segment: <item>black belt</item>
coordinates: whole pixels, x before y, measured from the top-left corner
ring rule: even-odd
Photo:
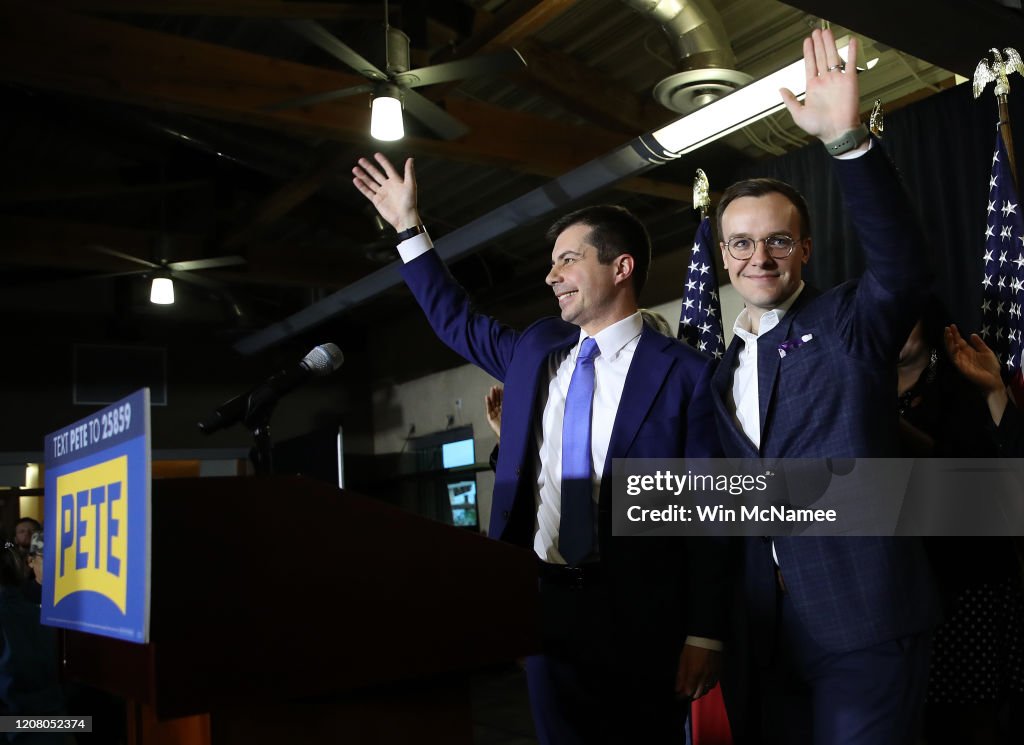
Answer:
[[[599,563],[592,563],[577,567],[545,562],[539,562],[539,576],[542,583],[567,588],[580,590],[603,583],[605,575],[603,566]]]

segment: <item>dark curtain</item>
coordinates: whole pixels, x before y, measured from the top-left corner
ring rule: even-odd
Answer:
[[[962,84],[886,116],[883,144],[901,174],[917,208],[928,243],[928,254],[921,257],[921,271],[931,271],[935,293],[943,300],[953,319],[965,330],[977,331],[980,318],[982,259],[989,177],[996,133],[997,108],[991,85],[977,101],[973,99],[970,84]],[[807,282],[824,290],[863,273],[863,255],[843,210],[837,184],[831,172],[828,156],[818,141],[782,157],[757,162],[738,172],[739,177],[769,176],[789,182],[803,193],[811,210],[814,251],[804,276]],[[1024,136],[1024,92],[1010,93],[1011,119],[1021,127],[1019,138]]]

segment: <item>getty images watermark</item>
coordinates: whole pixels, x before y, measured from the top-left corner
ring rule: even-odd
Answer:
[[[616,459],[613,463],[613,535],[745,536],[826,535],[916,536],[1001,536],[1024,535],[1024,459]]]

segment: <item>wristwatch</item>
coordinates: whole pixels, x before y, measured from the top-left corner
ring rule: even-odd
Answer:
[[[418,224],[397,233],[396,238],[399,244],[415,236],[426,232],[424,225]]]
[[[833,156],[839,155],[856,149],[868,139],[869,133],[867,127],[862,124],[856,128],[849,130],[838,138],[824,144],[829,154]]]

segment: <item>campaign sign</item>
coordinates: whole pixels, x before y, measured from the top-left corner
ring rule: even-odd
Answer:
[[[41,613],[42,623],[146,644],[149,634],[151,461],[150,394],[146,387],[88,417],[45,436],[45,502],[44,573]]]

